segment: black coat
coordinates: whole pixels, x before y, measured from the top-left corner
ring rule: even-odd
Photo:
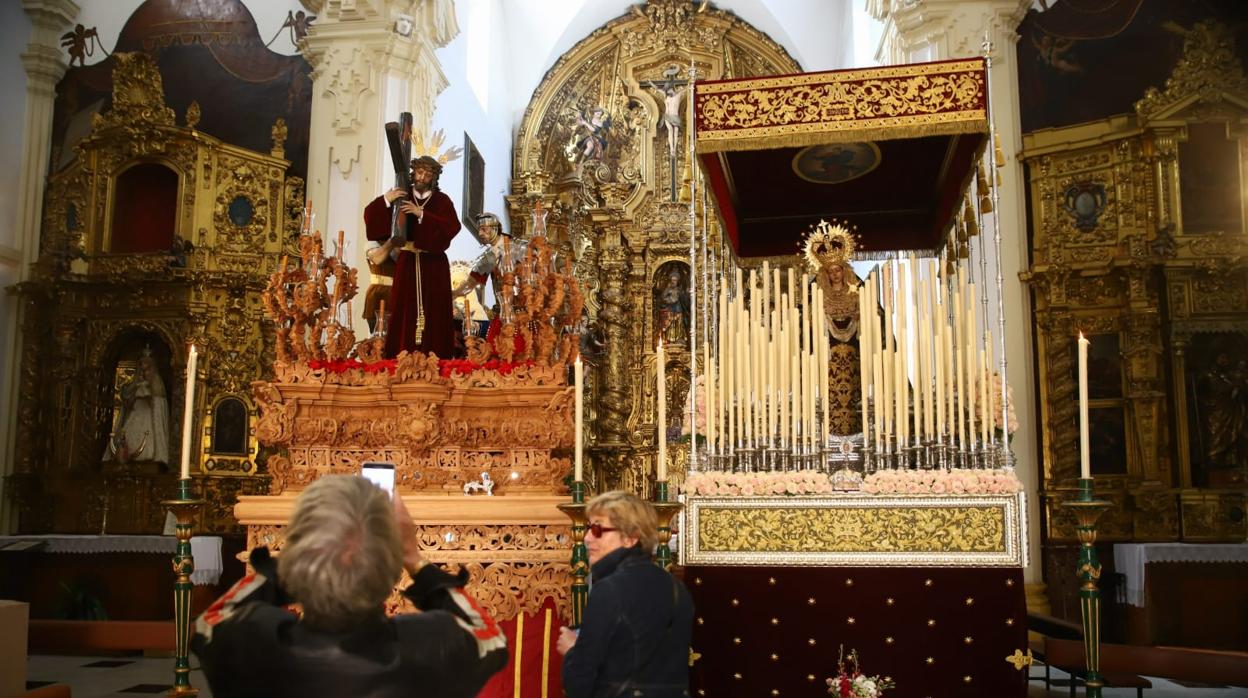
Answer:
[[[192,644],[213,694],[219,698],[305,696],[330,698],[473,697],[507,661],[505,638],[493,620],[461,590],[467,576],[454,577],[432,564],[425,566],[403,593],[422,613],[386,617],[379,608],[376,615],[343,632],[330,632],[309,627],[283,606],[291,602],[278,584],[275,562],[264,547],[251,552],[250,561],[257,573],[246,576],[197,620]]]
[[[614,698],[618,696],[656,698],[678,698],[688,695],[689,670],[688,661],[694,611],[691,597],[684,585],[652,562],[640,546],[615,550],[601,559],[592,568],[593,583],[577,641],[563,659],[562,679],[567,698]]]

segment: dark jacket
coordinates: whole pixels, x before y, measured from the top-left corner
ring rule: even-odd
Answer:
[[[506,639],[493,620],[462,590],[467,574],[456,577],[431,564],[424,567],[403,594],[424,613],[386,617],[380,608],[375,616],[344,632],[329,632],[310,627],[284,606],[291,602],[278,583],[275,563],[266,548],[256,548],[249,557],[256,572],[245,577],[197,619],[191,650],[197,655],[213,694],[219,698],[249,697],[316,696],[328,698],[473,697],[507,661]]]
[[[564,656],[562,678],[567,698],[613,698],[617,697],[676,698],[688,695],[689,668],[688,661],[694,611],[691,597],[684,585],[652,562],[646,552],[637,546],[612,551],[592,567],[593,584],[576,644]]]

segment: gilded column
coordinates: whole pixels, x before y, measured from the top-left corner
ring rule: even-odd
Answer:
[[[603,249],[600,257],[603,283],[601,296],[602,306],[599,313],[606,335],[606,349],[598,382],[600,386],[596,431],[598,435],[595,460],[600,469],[599,484],[603,491],[617,485],[623,466],[620,452],[628,447],[628,421],[631,403],[628,393],[628,369],[633,352],[631,346],[626,291],[628,253],[618,242]],[[608,234],[602,238],[619,237]]]
[[[30,266],[38,257],[42,206],[50,149],[55,87],[68,68],[59,46],[60,36],[79,13],[79,5],[71,0],[23,0],[22,5],[32,24],[31,40],[21,58],[27,77],[22,160],[18,168],[19,176],[16,209],[16,280],[20,282],[28,279]],[[0,502],[0,533],[8,533],[15,520],[4,482],[6,476],[12,473],[16,443],[20,363],[22,355],[22,304],[17,304],[17,311],[4,319],[3,335],[6,341],[0,348],[0,356],[6,357],[0,365],[0,386],[5,386],[5,393],[0,396],[0,413],[6,415],[0,422]]]

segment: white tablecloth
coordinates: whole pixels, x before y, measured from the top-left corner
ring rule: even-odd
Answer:
[[[80,553],[84,554],[118,552],[167,554],[171,556],[176,552],[177,540],[174,536],[152,535],[53,535],[0,536],[0,550],[14,543],[27,542],[43,542],[42,551],[50,553]],[[191,580],[195,585],[214,585],[218,583],[222,570],[222,538],[215,536],[194,536],[190,540],[194,565]]]
[[[1175,543],[1146,543],[1142,544],[1114,544],[1114,562],[1116,571],[1125,577],[1127,602],[1132,606],[1145,607],[1145,566],[1151,562],[1248,562],[1248,544],[1197,544]]]

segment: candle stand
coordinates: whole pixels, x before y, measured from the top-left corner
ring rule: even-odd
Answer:
[[[571,486],[572,502],[558,505],[558,509],[571,519],[573,542],[570,566],[573,581],[571,588],[571,618],[570,627],[579,628],[582,623],[584,610],[587,603],[589,567],[587,551],[584,541],[587,530],[587,517],[585,511],[586,484],[579,480],[573,482]]]
[[[1095,499],[1093,478],[1080,478],[1078,482],[1078,493],[1076,499],[1062,503],[1063,507],[1070,509],[1077,519],[1077,533],[1081,546],[1078,563],[1077,574],[1081,580],[1080,599],[1086,668],[1085,695],[1089,698],[1101,698],[1103,683],[1099,669],[1100,621],[1100,594],[1098,586],[1101,569],[1094,546],[1097,535],[1096,523],[1103,512],[1111,506],[1112,502]]]
[[[173,568],[175,576],[174,596],[175,616],[175,654],[174,683],[166,695],[182,697],[198,695],[198,690],[190,685],[189,645],[191,632],[190,606],[192,589],[191,574],[195,570],[190,541],[195,517],[205,502],[192,494],[190,477],[179,479],[175,499],[161,501],[163,505],[173,513],[176,519],[176,536],[178,541],[173,561]]]
[[[668,482],[661,481],[656,483],[654,505],[658,518],[659,541],[656,553],[656,564],[670,572],[673,562],[671,549],[669,545],[671,537],[671,521],[682,508],[683,504],[669,500],[669,491]]]

